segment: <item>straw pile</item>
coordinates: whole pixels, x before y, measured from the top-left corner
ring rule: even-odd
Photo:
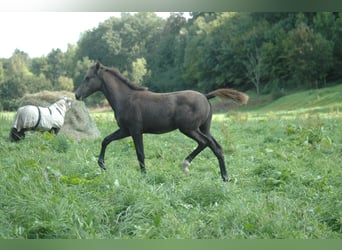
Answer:
[[[29,105],[35,105],[45,107],[50,105],[58,100],[61,96],[67,96],[73,99],[72,108],[65,114],[65,120],[64,124],[59,132],[75,140],[79,140],[85,138],[96,138],[101,134],[90,116],[89,112],[84,103],[79,101],[75,100],[74,93],[65,91],[43,91],[38,93],[32,94],[27,94],[22,98],[20,102],[20,106]]]

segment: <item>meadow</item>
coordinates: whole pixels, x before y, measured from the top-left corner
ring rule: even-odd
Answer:
[[[109,144],[105,158],[107,170],[102,172],[96,163],[102,138],[116,129],[113,112],[90,112],[102,134],[98,139],[75,141],[61,134],[54,136],[47,133],[28,133],[25,140],[18,143],[10,143],[7,138],[14,113],[0,113],[0,239],[50,238],[77,239],[270,239],[342,239],[342,128],[342,84],[336,87],[286,96],[266,105],[233,110],[227,113],[215,114],[212,124],[212,133],[224,149],[228,172],[233,181],[229,183],[222,183],[217,160],[210,150],[206,149],[192,163],[188,174],[183,173],[181,162],[197,144],[177,131],[161,135],[144,135],[147,174],[140,174],[132,140],[128,138]]]

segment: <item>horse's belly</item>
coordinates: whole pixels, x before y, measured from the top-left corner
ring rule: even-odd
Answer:
[[[165,119],[160,119],[156,120],[150,121],[148,123],[144,123],[143,133],[159,134],[166,133],[174,130],[178,128],[177,127],[172,121]]]

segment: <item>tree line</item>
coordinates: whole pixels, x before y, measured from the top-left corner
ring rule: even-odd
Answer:
[[[280,95],[286,91],[324,87],[328,84],[336,84],[342,77],[342,14],[337,12],[269,13],[192,12],[187,20],[182,13],[172,13],[168,19],[163,19],[152,12],[143,12],[135,14],[122,13],[121,17],[112,17],[99,24],[96,28],[83,32],[76,45],[69,45],[65,52],[53,48],[47,56],[31,58],[23,51],[15,50],[10,58],[0,60],[0,110],[12,110],[17,108],[18,100],[26,93],[32,93],[44,90],[73,90],[78,87],[89,65],[95,60],[100,60],[104,65],[116,67],[133,82],[149,87],[153,91],[162,92],[186,89],[192,89],[204,92],[217,88],[230,87],[245,91],[254,91],[258,94],[269,94]],[[104,104],[103,99],[100,95],[89,99],[89,105]]]

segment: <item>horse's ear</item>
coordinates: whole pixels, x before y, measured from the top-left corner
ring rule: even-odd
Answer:
[[[101,65],[102,64],[98,61],[96,61],[95,66],[96,71],[98,71]]]

